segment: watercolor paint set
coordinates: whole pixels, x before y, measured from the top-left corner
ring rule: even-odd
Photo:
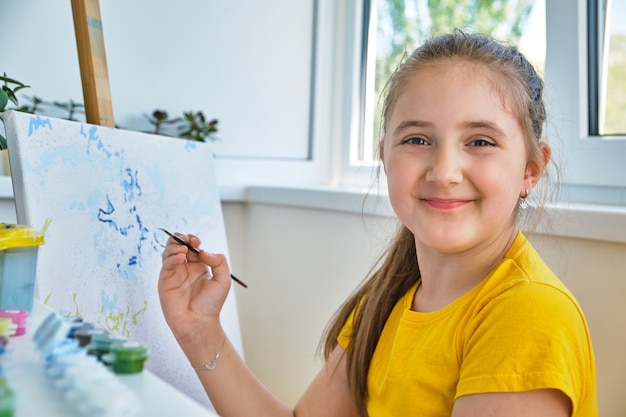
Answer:
[[[48,391],[46,395],[58,398],[78,416],[101,417],[135,417],[142,413],[142,404],[135,395],[115,374],[142,373],[144,364],[149,357],[148,349],[143,345],[109,333],[77,318],[63,317],[55,312],[50,312],[32,333],[25,333],[29,323],[29,312],[23,309],[6,308],[0,310],[0,417],[10,417],[19,416],[19,405],[27,403],[29,396],[36,394],[32,384],[23,381],[39,377],[45,382],[38,384],[40,391]],[[13,363],[12,339],[16,336],[27,337],[32,347],[32,354],[38,357],[30,362],[39,368],[26,371]]]

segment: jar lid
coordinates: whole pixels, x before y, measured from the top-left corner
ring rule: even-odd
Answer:
[[[15,330],[12,335],[18,336],[19,335],[25,334],[28,321],[29,315],[28,311],[23,309],[9,308],[0,309],[0,319],[8,319],[12,321],[15,325]]]
[[[0,335],[3,336],[9,336],[15,333],[17,326],[10,318],[2,317],[0,317]]]
[[[122,343],[115,343],[110,346],[110,353],[115,356],[116,360],[127,360],[142,359],[147,357],[147,348],[143,344],[135,342],[126,342]]]
[[[44,243],[44,234],[33,229],[25,225],[16,224],[0,223],[0,250],[4,250],[9,248],[37,246]]]
[[[102,349],[108,350],[112,344],[117,343],[122,343],[126,341],[126,339],[122,337],[108,334],[109,333],[93,333],[91,340],[91,344],[93,348]]]
[[[1,309],[0,310],[0,317],[5,317],[10,318],[15,321],[17,320],[20,321],[26,320],[28,318],[29,314],[27,310],[14,308],[3,308]]]
[[[75,332],[73,336],[78,340],[80,345],[84,347],[91,343],[92,337],[97,334],[104,334],[108,335],[108,331],[104,329],[100,328],[83,328],[85,329],[80,329]]]

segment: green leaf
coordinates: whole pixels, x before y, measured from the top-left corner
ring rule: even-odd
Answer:
[[[4,150],[7,149],[7,143],[6,138],[2,135],[0,133],[0,150]]]
[[[4,91],[7,95],[9,100],[15,105],[17,106],[19,103],[17,98],[14,93],[11,89],[4,89]]]
[[[13,88],[13,91],[16,92],[20,91],[20,90],[25,88],[29,88],[29,86],[22,85],[24,86],[20,86]]]
[[[7,93],[3,90],[0,90],[0,111],[4,111],[5,108],[8,103],[8,97]]]
[[[29,87],[27,86],[21,82],[11,78],[7,77],[5,72],[5,74],[4,76],[0,76],[0,80],[5,82],[5,84],[9,83],[14,84],[21,87]]]

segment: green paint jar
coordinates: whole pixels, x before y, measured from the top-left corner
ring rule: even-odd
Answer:
[[[102,360],[102,356],[109,353],[110,349],[113,344],[120,344],[126,342],[126,339],[122,337],[111,335],[107,333],[103,332],[104,333],[97,333],[93,334],[91,338],[91,342],[87,346],[87,353],[90,355],[96,356],[98,360]]]
[[[15,402],[14,395],[12,390],[7,382],[5,377],[0,377],[0,417],[13,417],[14,415]]]
[[[102,356],[102,361],[110,366],[113,372],[122,374],[137,373],[143,371],[144,362],[149,358],[147,349],[144,345],[136,342],[125,342],[112,344],[108,353]]]

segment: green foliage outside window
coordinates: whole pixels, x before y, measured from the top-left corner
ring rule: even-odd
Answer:
[[[469,32],[477,32],[489,34],[501,40],[517,44],[521,37],[535,0],[496,1],[490,0],[372,0],[377,6],[377,52],[375,70],[375,97],[379,98],[386,81],[405,55],[410,53],[423,40],[430,36],[459,29]],[[380,109],[374,112],[374,126],[380,126]],[[378,144],[374,143],[374,149]]]
[[[613,34],[610,39],[608,67],[607,69],[605,118],[601,133],[605,135],[622,135],[626,134],[626,35]]]
[[[376,70],[377,78],[376,86],[382,86],[401,60],[402,56],[418,46],[420,41],[432,35],[451,31],[458,28],[466,31],[486,33],[514,43],[518,42],[522,34],[524,26],[532,9],[534,0],[503,1],[483,0],[429,0],[424,2],[417,0],[378,0],[378,39],[386,44],[388,52],[384,58],[377,60]]]

